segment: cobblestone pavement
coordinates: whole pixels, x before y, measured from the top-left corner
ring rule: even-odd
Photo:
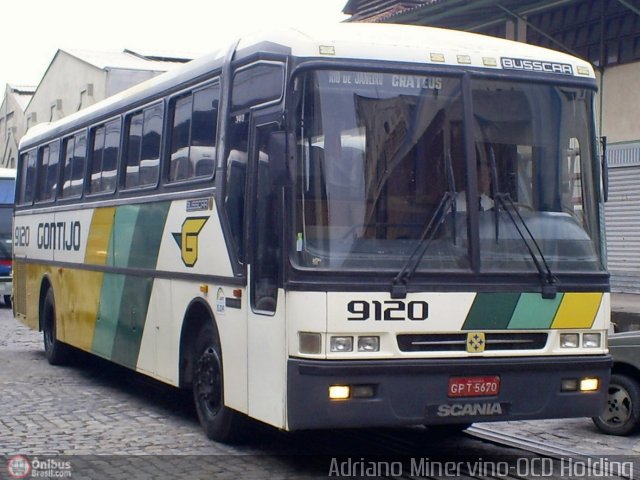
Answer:
[[[235,447],[208,441],[199,427],[190,396],[142,376],[87,355],[82,355],[74,365],[67,367],[51,367],[44,357],[41,334],[30,330],[15,320],[8,309],[0,308],[0,479],[8,478],[4,464],[17,455],[48,461],[70,461],[74,471],[83,470],[83,475],[67,478],[287,478],[327,478],[326,465],[318,467],[310,460],[291,459],[291,455],[310,453],[317,455],[366,454],[356,448],[347,436],[343,441],[324,433],[306,434],[285,434],[266,427],[254,427],[251,441]],[[590,419],[583,419],[482,424],[494,430],[559,446],[592,455],[640,455],[640,436],[614,437],[599,434]],[[477,447],[478,442],[461,436],[450,440],[429,440],[422,429],[407,429],[403,443],[420,445],[422,455],[436,455],[435,451],[460,450],[484,454],[514,455],[513,451],[492,446]],[[101,467],[110,471],[106,477]],[[61,469],[59,462],[52,466]]]

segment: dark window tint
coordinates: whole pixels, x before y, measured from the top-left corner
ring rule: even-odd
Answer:
[[[187,179],[192,177],[191,166],[189,160],[189,152],[188,147],[190,135],[192,100],[192,95],[178,99],[175,103],[173,122],[170,165],[169,182]]]
[[[36,173],[36,163],[37,157],[36,150],[33,150],[22,155],[21,160],[21,178],[19,202],[21,204],[29,204],[33,202],[35,189]]]
[[[273,64],[259,64],[237,71],[234,77],[232,99],[232,104],[233,110],[245,110],[252,106],[261,104],[280,99],[282,95],[284,79],[284,69],[282,64],[275,63]]]
[[[216,131],[218,115],[219,87],[214,85],[190,93],[174,100],[172,108],[172,129],[171,138],[169,180],[171,182],[200,177],[208,177],[212,175],[215,169],[215,149]]]
[[[0,209],[0,259],[6,260],[12,258],[12,241],[13,237],[12,232],[12,219],[13,207],[7,206],[2,206]]]
[[[120,120],[117,119],[95,128],[93,135],[93,142],[91,160],[91,170],[90,189],[91,193],[107,193],[115,191],[119,145],[120,141]]]
[[[82,192],[86,160],[86,134],[81,134],[66,138],[63,142],[64,163],[62,189],[61,196],[64,198],[68,198],[80,196]]]
[[[38,171],[38,186],[36,198],[37,201],[49,201],[55,199],[55,195],[57,186],[58,169],[59,161],[59,150],[58,143],[55,142],[42,148],[40,155]]]
[[[141,146],[143,114],[139,113],[130,117],[129,122],[129,130],[127,140],[127,149],[125,173],[125,187],[128,188],[137,187],[139,183],[140,146]]]
[[[161,141],[163,118],[163,110],[162,105],[157,105],[144,110],[144,118],[141,150],[140,173],[140,177],[139,182],[140,186],[153,185],[157,184],[159,169],[160,147]]]
[[[125,188],[129,188],[156,185],[158,180],[159,170],[160,149],[163,124],[163,104],[158,104],[147,108],[130,116],[128,121],[127,154],[125,162],[126,167],[125,176]]]
[[[227,159],[225,206],[238,259],[243,263],[245,252],[242,231],[243,233],[245,202],[245,184],[246,180],[248,151],[247,152],[248,138],[249,113],[244,115],[232,115],[229,121],[229,136],[228,143],[229,153]]]

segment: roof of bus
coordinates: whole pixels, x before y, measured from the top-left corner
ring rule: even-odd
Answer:
[[[292,28],[253,34],[240,39],[236,47],[236,59],[245,52],[252,52],[262,48],[271,49],[280,46],[298,57],[365,59],[439,65],[451,65],[496,70],[524,70],[541,73],[560,73],[586,79],[595,78],[593,69],[588,62],[563,53],[526,44],[472,33],[428,27],[392,24],[342,23],[333,25],[321,25],[305,29]],[[31,143],[51,128],[59,131],[72,127],[88,115],[94,115],[126,106],[193,78],[198,78],[221,66],[225,54],[230,47],[226,47],[139,84],[51,124],[39,124],[30,129],[21,141],[21,145]]]
[[[499,69],[504,68],[500,60],[505,57],[523,60],[552,62],[570,64],[573,68],[573,74],[582,77],[594,77],[593,69],[588,62],[561,52],[523,43],[503,39],[491,36],[440,28],[409,25],[373,23],[342,23],[333,25],[320,25],[303,30],[299,29],[282,30],[270,33],[268,40],[272,42],[290,46],[294,56],[307,57],[330,56],[341,58],[373,59]],[[264,41],[264,37],[254,36],[243,39],[238,46],[238,51],[254,42]]]

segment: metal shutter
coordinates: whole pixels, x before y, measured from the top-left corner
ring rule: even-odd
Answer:
[[[640,293],[640,146],[640,142],[631,144],[613,145],[608,148],[609,180],[609,199],[605,206],[608,263],[608,267],[611,274],[611,283],[612,291],[617,292]]]

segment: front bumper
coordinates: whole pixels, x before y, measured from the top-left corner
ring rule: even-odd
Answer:
[[[288,362],[288,377],[287,406],[289,430],[323,428],[393,426],[423,424],[431,425],[491,421],[598,416],[605,405],[612,360],[609,355],[581,356],[564,357],[516,357],[506,358],[390,360],[356,361],[325,361],[290,358]],[[500,390],[498,395],[488,397],[448,398],[449,379],[453,376],[494,376],[500,376]],[[341,400],[329,400],[328,393],[330,385],[373,385],[376,393],[372,398]],[[562,392],[560,387],[562,379],[599,377],[601,387],[595,392]]]

